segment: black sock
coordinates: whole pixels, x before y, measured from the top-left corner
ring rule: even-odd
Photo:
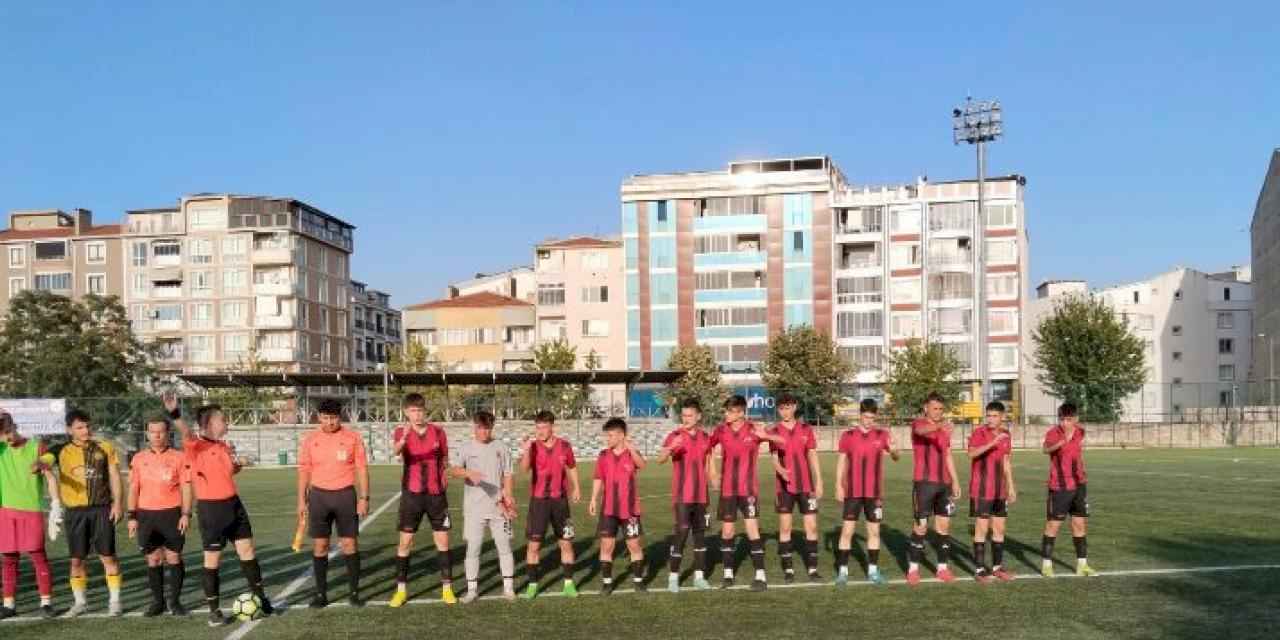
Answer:
[[[327,554],[322,556],[313,556],[313,575],[315,584],[316,596],[327,599],[328,588],[327,575],[329,562]]]
[[[397,582],[406,584],[408,583],[408,579],[410,567],[410,556],[397,556],[396,560],[397,570]]]
[[[673,536],[669,556],[669,569],[674,575],[679,573],[683,552],[689,533],[689,529],[678,529]]]
[[[241,561],[241,567],[243,575],[251,590],[263,603],[265,611],[270,612],[270,603],[265,592],[260,566],[256,558],[248,561]]]
[[[975,540],[973,543],[973,554],[976,571],[980,573],[985,570],[985,549],[986,545],[985,542]]]
[[[994,567],[1003,567],[1003,560],[1004,544],[1003,540],[992,540],[992,559]]]
[[[792,551],[792,539],[779,539],[778,546],[779,555],[782,568],[785,573],[794,573]],[[754,543],[752,549],[754,554]]]
[[[762,538],[749,541],[750,551],[753,566],[755,570],[760,571],[764,570],[765,566],[764,547],[764,540]]]
[[[909,562],[919,564],[923,561],[924,543],[925,539],[924,535],[912,533],[910,541],[908,551]]]
[[[164,601],[164,567],[160,565],[158,566],[148,566],[148,582],[154,603],[163,605]]]
[[[630,564],[630,569],[633,582],[641,582],[645,579],[644,563],[644,559],[632,560]]]
[[[1042,537],[1042,557],[1044,560],[1048,560],[1052,558],[1055,539],[1046,535]]]
[[[839,568],[847,567],[849,563],[849,559],[852,551],[848,549],[837,549],[836,554],[836,566]]]
[[[440,572],[443,582],[448,583],[452,581],[452,570],[451,551],[447,549],[438,552],[438,556],[440,564]]]
[[[203,578],[203,588],[208,606],[211,612],[216,611],[219,607],[220,576],[218,568],[205,568]]]
[[[694,568],[698,571],[708,571],[706,553],[705,530],[694,530]]]
[[[951,550],[951,538],[947,535],[942,535],[938,551],[938,560],[939,564],[945,564],[949,561]]]
[[[722,545],[721,550],[723,569],[732,571],[735,569],[734,562],[734,557],[735,551],[734,546],[735,538],[721,538]]]
[[[1085,536],[1075,537],[1072,538],[1076,553],[1076,558],[1082,560],[1087,559],[1087,542]]]
[[[568,581],[572,581],[573,579],[574,567],[573,563],[568,563],[562,562],[561,567],[563,580]]]
[[[176,603],[180,601],[185,577],[185,564],[180,561],[177,564],[169,565],[169,595],[171,603]]]
[[[815,572],[818,567],[818,548],[819,544],[817,540],[805,540],[805,557],[804,557],[806,568],[811,572]]]
[[[361,557],[358,551],[352,554],[344,556],[346,567],[350,591],[353,596],[358,594],[361,568]]]
[[[868,561],[869,565],[874,566],[878,566],[879,555],[881,550],[877,548],[875,549],[867,549]]]
[[[611,560],[607,561],[602,561],[601,564],[602,582],[607,584],[612,582],[612,576],[613,564]]]
[[[540,581],[541,577],[541,565],[538,563],[530,563],[526,565],[527,580],[529,584],[537,585]]]

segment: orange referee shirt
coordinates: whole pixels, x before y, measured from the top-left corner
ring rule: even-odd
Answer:
[[[181,494],[180,489],[185,465],[182,454],[172,448],[160,453],[147,449],[134,455],[130,464],[130,486],[139,498],[134,508],[142,510],[163,510],[181,507]]]
[[[229,446],[224,442],[198,437],[184,443],[184,480],[193,483],[195,497],[200,500],[225,500],[238,495],[233,476],[238,470],[235,466]]]
[[[336,490],[345,489],[354,485],[357,471],[364,471],[368,465],[364,444],[360,435],[348,429],[340,428],[332,433],[317,429],[309,433],[301,444],[298,457],[300,470],[309,472],[311,476],[311,486],[324,490]]]

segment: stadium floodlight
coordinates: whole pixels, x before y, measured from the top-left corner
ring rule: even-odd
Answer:
[[[976,237],[973,243],[976,253],[977,284],[975,306],[977,310],[977,370],[980,382],[981,396],[984,403],[991,400],[990,359],[988,351],[988,311],[986,307],[985,231],[986,221],[984,201],[986,160],[985,151],[986,144],[995,141],[1003,135],[1003,110],[998,100],[976,101],[971,97],[967,97],[964,105],[952,109],[953,141],[955,145],[966,143],[976,146],[977,164],[977,194]]]

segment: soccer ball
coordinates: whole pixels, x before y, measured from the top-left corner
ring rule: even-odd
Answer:
[[[237,620],[246,621],[262,618],[263,616],[260,599],[253,593],[243,593],[238,596],[234,602],[232,608],[232,614]]]

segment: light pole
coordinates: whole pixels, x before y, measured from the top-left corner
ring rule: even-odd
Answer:
[[[975,244],[977,277],[978,281],[976,290],[978,373],[982,406],[989,401],[991,396],[990,366],[988,348],[988,311],[986,307],[985,232],[984,188],[986,164],[986,144],[995,141],[1003,135],[1003,120],[1002,107],[998,101],[974,101],[971,97],[967,97],[964,105],[953,109],[953,142],[957,145],[964,143],[975,145],[977,160],[977,212]]]
[[[1275,406],[1274,395],[1275,374],[1274,367],[1274,355],[1273,338],[1266,333],[1258,333],[1257,338],[1266,340],[1268,355],[1268,378],[1267,378],[1269,393],[1269,406],[1273,411]]]

